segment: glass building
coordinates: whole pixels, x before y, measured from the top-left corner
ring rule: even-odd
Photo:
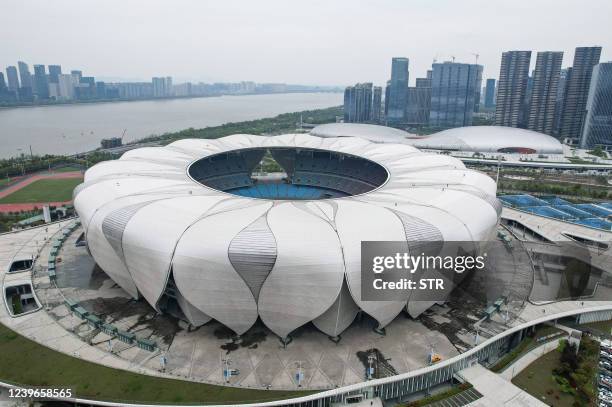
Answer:
[[[496,100],[495,125],[500,126],[519,127],[523,119],[527,97],[529,77],[529,68],[531,55],[531,51],[506,51],[502,55]]]
[[[392,59],[392,64],[391,79],[388,88],[388,97],[386,114],[388,123],[400,123],[404,121],[406,107],[407,105],[409,73],[409,58],[397,57]]]
[[[493,108],[495,105],[495,95],[496,79],[492,78],[486,80],[485,97],[484,104],[486,109],[487,108]]]
[[[375,123],[381,123],[382,103],[382,87],[374,87],[373,90],[372,112],[372,116],[371,120]]]
[[[48,80],[46,72],[45,65],[34,65],[34,71],[35,91],[39,99],[49,99],[49,91]]]
[[[538,52],[535,69],[533,77],[533,85],[530,92],[530,99],[527,129],[536,131],[551,135],[553,132],[556,102],[560,77],[563,52]]]
[[[607,62],[596,65],[593,70],[587,102],[585,122],[581,140],[581,148],[591,148],[599,146],[607,150],[612,150],[612,62]]]
[[[433,127],[453,127],[470,126],[482,83],[482,65],[447,62],[442,63],[434,63],[431,82],[431,103],[429,119],[429,125]]]
[[[349,123],[349,122],[358,123],[368,122],[373,120],[372,109],[372,94],[373,90],[372,83],[359,83],[354,86],[350,86],[345,89],[344,98],[344,122]],[[380,110],[380,95],[379,97],[378,105]]]
[[[565,90],[563,106],[561,118],[559,135],[564,138],[576,141],[580,138],[583,127],[585,116],[585,112],[593,69],[599,62],[602,48],[597,46],[595,47],[577,47],[575,52],[572,69],[567,79]]]

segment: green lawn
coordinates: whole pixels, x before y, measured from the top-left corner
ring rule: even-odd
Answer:
[[[558,348],[542,356],[536,360],[512,380],[514,384],[549,405],[553,405],[557,407],[581,407],[594,406],[597,395],[596,377],[598,369],[599,349],[599,343],[583,335],[577,357],[564,341]]]
[[[58,173],[65,172],[72,172],[81,171],[82,169],[81,167],[77,166],[65,166],[67,167],[62,167],[54,169],[52,169],[52,172]]]
[[[502,371],[509,365],[519,358],[533,349],[543,344],[545,342],[538,342],[537,338],[543,338],[549,335],[564,332],[556,327],[546,325],[542,325],[537,327],[535,335],[533,337],[527,336],[510,352],[504,356],[492,366],[490,370],[497,373]]]
[[[12,177],[9,182],[9,179],[6,177],[2,177],[4,178],[0,178],[0,187],[4,187],[5,186],[14,180],[13,179]]]
[[[607,320],[609,321],[594,322],[592,323],[580,324],[586,327],[600,331],[609,335],[612,335],[611,331],[612,329],[612,320]]]
[[[72,199],[72,193],[75,187],[82,182],[82,178],[68,178],[64,179],[44,179],[36,181],[13,193],[1,199],[0,204],[17,203],[57,202],[68,201]]]
[[[74,389],[77,397],[129,402],[189,404],[202,404],[253,403],[301,396],[312,393],[306,392],[241,389],[146,376],[105,367],[68,356],[45,347],[19,335],[0,324],[0,380],[14,383],[36,386],[68,386]]]
[[[557,407],[572,407],[575,400],[574,396],[566,393],[561,392],[559,386],[553,377],[552,371],[560,366],[560,354],[556,349],[537,359],[512,380],[514,384],[547,404]]]

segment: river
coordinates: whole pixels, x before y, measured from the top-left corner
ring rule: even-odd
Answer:
[[[0,158],[5,158],[29,152],[30,145],[34,154],[71,154],[90,150],[99,147],[100,139],[122,135],[125,128],[125,142],[142,138],[151,135],[191,128],[199,128],[275,116],[284,113],[337,106],[343,103],[341,93],[293,93],[285,94],[229,96],[202,98],[155,100],[64,105],[7,109],[0,109]]]

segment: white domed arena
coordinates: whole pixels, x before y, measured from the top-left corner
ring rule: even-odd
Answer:
[[[501,212],[494,181],[484,174],[466,168],[457,158],[420,151],[404,144],[378,144],[356,137],[322,138],[304,134],[290,134],[268,137],[240,134],[214,140],[194,139],[179,140],[164,147],[147,147],[129,151],[117,160],[99,163],[86,171],[84,183],[75,189],[75,207],[84,226],[88,248],[95,261],[117,284],[135,298],[144,298],[157,312],[172,314],[198,327],[214,319],[241,336],[259,320],[284,341],[295,329],[310,322],[329,337],[338,337],[352,322],[360,310],[374,318],[381,330],[405,309],[414,318],[431,305],[411,300],[378,302],[361,300],[361,241],[408,241],[408,245],[420,241],[486,241],[493,235]],[[258,172],[261,159],[273,159],[284,171],[279,177],[263,176]]]

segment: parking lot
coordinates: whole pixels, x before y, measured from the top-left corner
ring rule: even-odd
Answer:
[[[598,391],[598,399],[599,406],[603,406],[607,407],[612,406],[612,341],[601,341],[599,364]]]

